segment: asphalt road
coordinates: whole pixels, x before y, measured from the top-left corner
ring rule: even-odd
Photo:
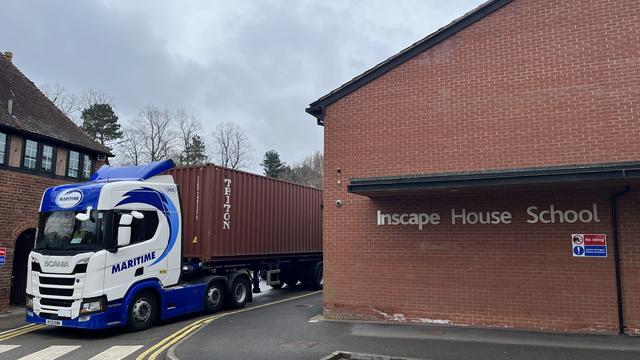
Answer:
[[[105,331],[91,331],[61,328],[49,326],[27,325],[23,322],[24,316],[17,314],[10,317],[0,317],[0,359],[44,359],[48,360],[93,359],[109,360],[116,359],[151,359],[155,357],[162,360],[167,349],[173,342],[166,339],[177,339],[176,333],[181,334],[188,333],[184,329],[190,330],[193,323],[212,317],[201,314],[190,315],[166,322],[158,324],[147,330],[133,333],[127,332],[123,329],[112,329]],[[293,297],[311,293],[310,291],[302,289],[289,289],[273,290],[268,287],[263,286],[264,291],[260,294],[254,294],[254,301],[248,305],[246,309]]]
[[[408,358],[447,360],[552,359],[572,360],[640,359],[640,338],[596,335],[547,334],[519,331],[456,328],[436,326],[420,326],[353,322],[315,321],[321,312],[322,294],[315,294],[293,300],[238,313],[234,313],[215,319],[169,349],[168,356],[173,359],[239,359],[318,360],[337,351],[381,355],[395,359]]]
[[[14,316],[15,323],[9,326],[9,318],[0,316],[0,359],[62,360],[77,359],[172,359],[269,359],[288,360],[320,359],[336,351],[383,355],[395,359],[408,358],[437,360],[564,359],[571,360],[640,359],[640,337],[555,334],[546,334],[518,331],[456,328],[433,326],[419,326],[354,322],[337,322],[318,319],[322,304],[322,293],[300,289],[285,289],[279,290],[266,290],[254,298],[254,302],[243,309],[208,315],[198,314],[159,324],[145,331],[129,333],[119,329],[107,331],[83,331],[44,326],[34,328],[33,324],[26,327]]]

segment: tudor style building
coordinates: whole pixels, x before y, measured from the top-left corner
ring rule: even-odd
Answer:
[[[6,310],[9,304],[23,304],[25,299],[26,274],[28,255],[32,247],[37,223],[39,203],[44,189],[59,184],[88,179],[96,168],[105,162],[108,156],[112,156],[108,149],[90,139],[41,92],[12,62],[12,52],[0,53],[0,257],[5,249],[4,263],[0,261],[0,313]]]
[[[640,97],[640,3],[636,0],[599,1],[491,0],[317,100],[306,109],[324,128],[324,313],[327,317],[383,320],[397,322],[577,332],[640,334]]]

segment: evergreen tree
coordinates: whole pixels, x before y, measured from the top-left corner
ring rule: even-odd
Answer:
[[[274,150],[268,150],[265,154],[263,161],[260,165],[264,168],[264,174],[269,177],[277,178],[284,169],[285,165],[280,159],[279,154]]]
[[[120,129],[120,124],[118,124],[118,117],[114,112],[110,104],[94,104],[83,110],[81,115],[82,121],[81,129],[93,140],[98,142],[104,146],[110,141],[120,139],[123,135]]]
[[[191,140],[186,147],[180,157],[180,163],[186,165],[201,164],[206,163],[207,159],[205,144],[203,140],[196,133],[191,139]]]

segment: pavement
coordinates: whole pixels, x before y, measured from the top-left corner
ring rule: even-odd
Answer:
[[[368,354],[367,359],[403,358],[443,360],[456,359],[464,360],[503,359],[584,359],[640,359],[640,337],[593,335],[555,334],[505,330],[458,328],[428,325],[409,325],[357,322],[343,322],[320,320],[322,294],[313,294],[309,296],[237,313],[232,313],[215,319],[169,349],[167,356],[171,359],[275,359],[284,360],[321,359],[339,351]],[[382,356],[377,358],[370,355]]]

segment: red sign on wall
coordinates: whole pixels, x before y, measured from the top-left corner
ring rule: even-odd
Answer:
[[[585,246],[598,245],[602,246],[606,245],[606,235],[604,234],[584,234],[584,244]]]
[[[6,254],[6,247],[0,247],[0,256],[5,256]]]

